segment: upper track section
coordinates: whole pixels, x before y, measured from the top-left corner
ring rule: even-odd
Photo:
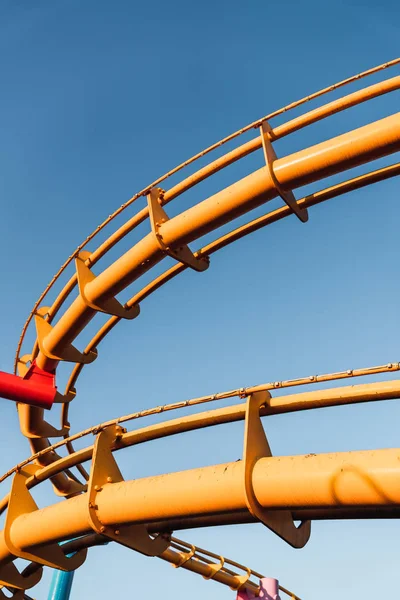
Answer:
[[[33,361],[44,371],[55,372],[60,362],[72,363],[73,367],[66,388],[59,398],[62,403],[61,426],[57,429],[45,421],[43,410],[29,406],[18,405],[22,433],[29,439],[34,453],[41,452],[50,446],[48,438],[67,437],[69,433],[68,404],[75,396],[76,381],[83,367],[97,358],[97,346],[119,321],[138,316],[140,303],[153,292],[187,268],[201,271],[208,267],[210,256],[218,250],[262,227],[293,214],[305,223],[308,217],[307,209],[326,200],[399,174],[400,163],[392,164],[324,188],[298,200],[293,196],[294,189],[391,154],[400,150],[400,112],[282,158],[277,158],[273,146],[275,141],[335,114],[400,88],[400,75],[390,78],[341,97],[274,127],[269,123],[273,118],[352,82],[400,63],[400,59],[396,59],[324,89],[257,120],[189,159],[139,192],[112,214],[84,240],[65,262],[36,302],[23,328],[15,359],[15,370],[22,376]],[[266,165],[170,219],[164,209],[167,204],[204,180],[254,152],[261,150],[264,154]],[[188,244],[279,196],[283,199],[283,205],[216,239],[194,253],[189,249]],[[166,190],[159,187],[170,177],[228,142],[235,140],[252,129],[258,130],[257,136],[229,151]],[[95,275],[92,270],[96,263],[145,220],[149,220],[149,233],[100,273]],[[146,285],[122,306],[115,297],[168,256],[175,259],[175,264]],[[107,233],[111,222],[142,196],[148,203],[111,234],[94,250],[89,252],[86,247],[104,229]],[[78,350],[72,343],[99,312],[108,314],[109,318],[83,350]],[[61,472],[51,479],[59,494],[68,495],[81,491],[83,485],[67,472]],[[45,305],[49,292],[75,260],[75,271],[49,307]],[[22,355],[21,351],[27,330],[35,320],[36,340],[31,353]],[[55,452],[40,454],[39,463],[46,466],[58,459]],[[80,467],[81,474],[86,478],[86,472]],[[66,446],[73,451],[69,441]]]

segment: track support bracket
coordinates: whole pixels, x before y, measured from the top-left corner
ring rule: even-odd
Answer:
[[[18,590],[25,590],[34,587],[40,580],[42,576],[42,567],[30,575],[26,576],[19,572],[15,565],[13,563],[9,563],[0,567],[0,586],[5,587],[12,587]],[[3,596],[0,595],[0,599],[7,597],[3,594]]]
[[[46,307],[42,307],[35,313],[35,321],[38,345],[40,351],[43,355],[52,360],[70,362],[81,364],[91,364],[97,357],[97,350],[92,350],[87,354],[81,352],[71,344],[69,344],[56,354],[53,353],[46,348],[46,338],[52,331],[53,327],[45,318],[45,314],[47,314],[48,308]]]
[[[300,221],[304,222],[308,222],[308,212],[306,208],[300,208],[292,191],[284,190],[274,174],[273,163],[278,158],[272,145],[272,129],[267,121],[263,121],[260,127],[260,131],[265,160],[272,180],[279,195],[282,199],[290,208]]]
[[[272,531],[293,547],[302,548],[309,539],[311,531],[311,521],[302,522],[298,528],[294,524],[292,513],[288,510],[268,511],[258,502],[253,485],[253,471],[257,461],[261,458],[273,456],[261,422],[260,413],[260,408],[268,403],[271,397],[268,391],[261,391],[250,395],[246,405],[245,428],[243,459],[244,463],[245,491],[246,504],[250,513]]]
[[[105,536],[111,540],[148,556],[160,556],[168,548],[170,541],[169,536],[163,536],[159,535],[154,538],[150,536],[145,525],[114,526],[105,526],[100,520],[97,513],[98,507],[98,497],[104,487],[123,481],[123,477],[116,462],[111,449],[124,430],[120,426],[112,425],[97,433],[92,460],[92,466],[88,486],[88,512],[89,522],[94,531]]]
[[[203,257],[199,258],[195,256],[187,245],[183,245],[177,248],[172,249],[163,242],[162,231],[162,224],[169,220],[168,216],[161,205],[159,200],[162,200],[164,191],[160,188],[152,188],[147,196],[149,215],[152,231],[156,239],[158,245],[162,251],[179,262],[196,271],[201,272],[206,270],[209,266],[209,257]]]
[[[129,308],[124,307],[115,297],[100,301],[95,303],[90,301],[85,293],[86,285],[92,282],[96,277],[85,263],[86,259],[90,258],[91,253],[87,251],[81,251],[78,255],[75,260],[76,269],[79,291],[81,297],[87,306],[99,312],[102,312],[109,315],[124,319],[132,320],[138,316],[140,312],[140,306],[137,304]]]
[[[38,547],[30,547],[29,552],[15,546],[12,540],[11,529],[14,520],[22,515],[39,510],[26,485],[26,480],[33,475],[40,467],[37,465],[26,465],[15,474],[12,485],[8,509],[4,529],[4,537],[5,543],[10,553],[16,557],[31,561],[49,567],[65,571],[71,571],[76,569],[82,565],[86,558],[87,550],[85,549],[78,552],[69,558],[65,556],[60,546],[56,543]]]

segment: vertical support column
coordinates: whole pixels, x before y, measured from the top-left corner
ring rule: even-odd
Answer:
[[[49,592],[48,600],[69,600],[75,571],[60,571],[62,570],[54,570]],[[74,554],[68,554],[66,558],[70,558]]]
[[[280,600],[279,591],[279,580],[272,578],[264,578],[260,580],[260,590],[258,598],[266,600]],[[237,600],[248,600],[256,598],[257,596],[251,592],[245,589],[238,591]]]
[[[69,600],[75,571],[68,572],[55,570],[53,576],[48,597],[48,600]]]

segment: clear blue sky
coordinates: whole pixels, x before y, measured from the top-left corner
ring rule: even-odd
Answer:
[[[0,192],[2,215],[0,222],[1,323],[0,370],[10,370],[21,327],[36,298],[64,260],[94,227],[138,190],[192,154],[251,121],[298,98],[398,55],[399,5],[394,1],[355,0],[351,2],[237,1],[168,2],[2,0],[0,7],[1,92],[0,97]],[[236,387],[399,360],[398,274],[399,180],[392,180],[313,208],[306,226],[293,217],[261,231],[214,256],[207,274],[186,273],[143,303],[140,318],[115,330],[101,346],[99,359],[83,373],[71,412],[73,431],[134,410]],[[307,600],[360,598],[375,593],[387,598],[399,584],[397,550],[400,525],[396,521],[314,523],[310,544],[295,552],[260,525],[183,532],[178,535],[277,578]],[[274,454],[296,454],[398,446],[399,407],[395,401],[272,418],[265,424]],[[76,576],[72,598],[148,597],[234,599],[231,590],[117,546],[94,550]],[[241,457],[242,423],[136,448],[118,456],[126,479],[233,460]],[[367,105],[276,145],[281,155],[398,111],[399,94]],[[20,435],[14,405],[2,403],[0,471],[4,471],[28,454],[28,445]],[[261,154],[242,166],[237,164],[228,174],[179,200],[170,209],[171,215],[262,164]],[[48,571],[33,595],[45,599],[50,575]],[[49,485],[36,495],[43,506],[54,501]]]

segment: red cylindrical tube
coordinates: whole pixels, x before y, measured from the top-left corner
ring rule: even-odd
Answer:
[[[56,387],[51,384],[44,384],[35,382],[34,379],[24,379],[18,376],[0,371],[0,397],[18,402],[35,406],[46,409],[50,409],[54,401],[56,394]]]

